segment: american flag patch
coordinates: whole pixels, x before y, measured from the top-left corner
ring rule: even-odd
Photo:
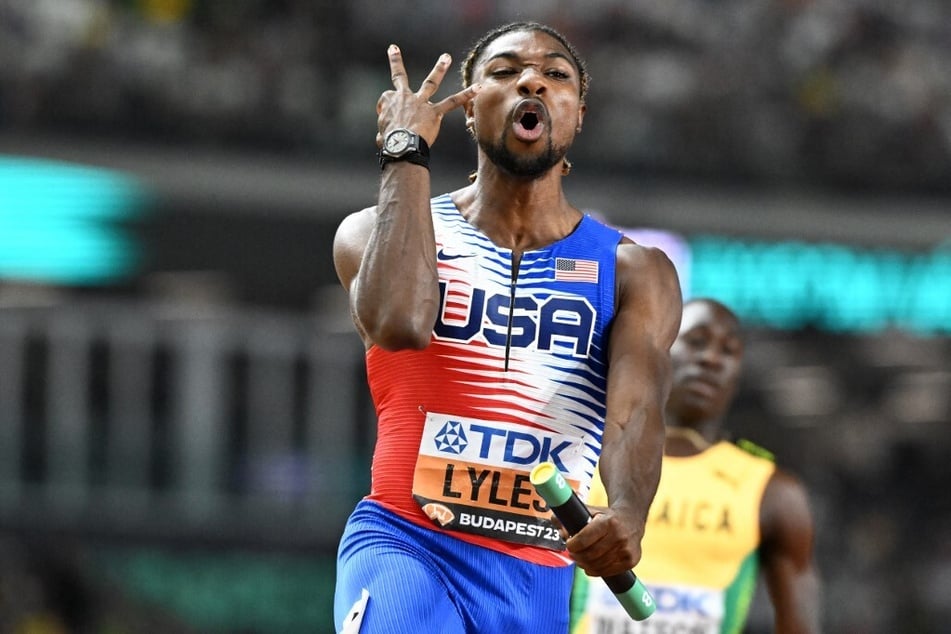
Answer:
[[[598,281],[599,264],[597,261],[562,258],[556,258],[555,267],[555,281],[567,281],[597,283]]]

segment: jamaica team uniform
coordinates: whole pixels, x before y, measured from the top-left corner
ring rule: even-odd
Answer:
[[[366,357],[368,379],[378,418],[371,491],[350,518],[339,548],[335,619],[338,629],[367,589],[362,632],[515,631],[565,632],[568,624],[564,609],[571,587],[572,568],[546,504],[529,483],[529,472],[539,462],[553,461],[580,495],[587,495],[600,452],[605,410],[607,330],[614,315],[616,250],[622,234],[585,215],[571,235],[547,247],[524,253],[516,270],[511,250],[499,248],[463,218],[447,193],[432,200],[441,306],[428,348],[390,352],[371,346]],[[447,587],[461,600],[427,609],[433,614],[382,614],[402,596],[445,596]],[[479,579],[496,580],[510,581],[510,596],[483,595]],[[550,601],[543,613],[537,608],[540,594]]]
[[[697,455],[688,457],[664,456],[659,487],[650,511],[642,546],[643,555],[635,572],[652,593],[656,603],[656,613],[642,622],[631,621],[601,578],[590,578],[578,569],[572,597],[572,634],[625,634],[661,632],[684,634],[721,634],[741,632],[747,617],[757,575],[757,551],[760,541],[760,507],[764,490],[775,469],[772,459],[751,453],[730,442],[721,441]],[[588,499],[591,505],[607,506],[607,498],[600,478],[596,478]]]

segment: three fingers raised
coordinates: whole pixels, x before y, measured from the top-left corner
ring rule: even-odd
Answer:
[[[422,98],[429,100],[436,92],[440,86],[452,62],[451,56],[444,52],[439,58],[433,68],[424,80],[416,94]],[[410,91],[409,80],[403,60],[401,51],[397,45],[393,44],[387,49],[391,72],[391,79],[395,89],[399,91]],[[433,105],[438,114],[444,114],[463,105],[473,98],[481,86],[476,84],[454,94]]]

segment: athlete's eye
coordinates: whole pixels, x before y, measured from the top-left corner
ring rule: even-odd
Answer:
[[[693,348],[700,347],[706,344],[708,338],[703,334],[699,332],[693,332],[686,334],[683,338],[686,343]]]
[[[743,344],[739,340],[731,339],[725,342],[722,349],[724,354],[732,356],[739,356],[742,352],[743,348]]]

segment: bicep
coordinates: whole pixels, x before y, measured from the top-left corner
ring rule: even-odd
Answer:
[[[641,246],[623,241],[618,247],[617,266],[617,318],[627,331],[635,333],[657,347],[667,351],[676,337],[680,324],[682,309],[682,294],[677,273],[670,259],[659,249]]]
[[[366,330],[361,323],[354,305],[356,293],[354,287],[355,281],[359,273],[363,255],[370,237],[375,211],[374,207],[350,214],[340,223],[334,237],[333,248],[333,256],[335,269],[339,280],[348,293],[351,318],[358,333],[368,348],[371,342],[367,336]]]
[[[666,388],[665,384],[669,377],[669,351],[679,328],[682,309],[681,291],[676,272],[671,262],[661,251],[623,243],[618,250],[618,292],[617,310],[609,339],[609,397],[623,395],[636,399],[651,398],[656,392],[656,388]]]
[[[358,274],[364,251],[368,242],[372,227],[374,208],[369,208],[348,215],[339,225],[334,237],[333,248],[333,256],[335,269],[339,280],[346,290],[350,291],[354,280]]]

